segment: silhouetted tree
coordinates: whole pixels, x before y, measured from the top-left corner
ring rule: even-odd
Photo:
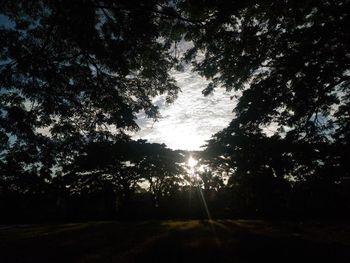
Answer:
[[[87,189],[95,190],[109,185],[113,190],[118,198],[117,206],[123,206],[127,205],[132,195],[142,182],[147,181],[150,192],[153,196],[157,206],[162,196],[167,196],[173,193],[176,189],[179,177],[183,170],[180,164],[183,160],[181,154],[171,150],[160,144],[152,144],[142,140],[134,141],[126,137],[124,141],[110,142],[104,141],[91,143],[82,151],[80,155],[76,158],[68,165],[64,167],[66,187],[68,187],[72,193],[80,193]]]
[[[179,176],[185,174],[185,170],[181,164],[185,161],[182,154],[178,151],[174,151],[166,148],[164,144],[151,144],[143,143],[141,144],[144,157],[138,165],[138,167],[143,178],[148,182],[149,186],[149,190],[153,197],[154,205],[158,208],[161,199],[174,193],[178,190],[179,184],[181,180]]]
[[[349,42],[350,36],[347,27],[349,23],[349,1],[306,1],[302,2],[288,1],[188,1],[182,3],[181,15],[186,17],[190,21],[182,24],[188,29],[185,37],[193,41],[194,47],[187,52],[186,59],[193,62],[197,71],[211,80],[210,84],[203,91],[204,96],[210,93],[218,86],[235,91],[239,101],[234,109],[235,116],[228,128],[217,134],[208,144],[207,152],[213,166],[219,167],[232,173],[232,182],[242,183],[248,180],[263,180],[255,176],[264,176],[270,187],[261,182],[248,184],[259,186],[266,193],[271,193],[271,189],[279,189],[274,185],[279,180],[297,181],[302,182],[306,180],[312,181],[315,186],[321,184],[325,195],[335,193],[331,190],[338,184],[343,184],[349,178],[348,165],[345,160],[349,154],[349,80],[349,67],[350,57]],[[193,60],[198,52],[204,52],[203,60]],[[257,195],[258,191],[252,188],[252,194]],[[246,199],[250,196],[245,192]]]
[[[12,1],[0,0],[0,96],[0,194],[5,200],[28,199],[44,203],[54,195],[57,205],[74,192],[90,201],[90,196],[117,195],[125,203],[141,181],[147,181],[156,207],[162,198],[177,191],[182,181],[184,154],[161,145],[132,140],[125,134],[126,130],[137,130],[136,114],[142,111],[156,120],[159,115],[157,106],[152,103],[152,97],[167,93],[166,101],[171,102],[176,98],[178,88],[169,74],[170,69],[178,65],[177,42],[183,39],[193,42],[193,46],[185,54],[184,61],[192,62],[195,70],[212,81],[202,92],[207,96],[218,86],[234,92],[239,101],[234,109],[235,117],[227,128],[215,135],[209,142],[201,157],[214,173],[206,172],[199,175],[204,188],[208,190],[222,187],[222,174],[231,176],[226,186],[231,189],[235,208],[272,212],[275,208],[282,209],[300,204],[301,200],[308,199],[317,210],[327,203],[328,208],[343,202],[340,206],[350,208],[346,201],[350,198],[346,190],[350,180],[349,156],[350,152],[350,68],[349,1],[321,0],[299,1],[227,1],[191,0],[177,1],[155,0],[147,1],[125,0],[118,1],[104,0]],[[198,58],[197,54],[204,54],[203,60]]]
[[[216,191],[217,191],[221,188],[224,187],[224,182],[222,177],[216,174],[208,169],[206,169],[202,172],[199,172],[198,175],[202,185],[205,192]]]
[[[80,147],[101,137],[107,140],[118,140],[117,134],[123,133],[125,129],[134,130],[138,128],[135,122],[137,112],[144,111],[148,117],[158,118],[157,106],[152,103],[151,98],[159,94],[166,93],[168,103],[175,98],[178,90],[168,72],[174,61],[170,53],[168,44],[160,40],[162,30],[167,21],[162,22],[162,9],[168,5],[168,1],[114,1],[104,0],[92,1],[42,0],[33,2],[1,0],[0,10],[2,24],[0,30],[0,142],[1,191],[28,182],[27,188],[36,181],[50,180],[51,168],[62,165],[69,156],[78,155]]]

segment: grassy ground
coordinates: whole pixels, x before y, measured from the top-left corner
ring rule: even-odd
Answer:
[[[332,262],[350,262],[350,224],[301,223],[271,222],[252,220],[219,220],[211,221],[192,220],[188,221],[158,221],[136,222],[102,222],[44,225],[34,225],[0,226],[0,262],[4,263],[25,262],[82,262],[208,262],[307,262],[327,261]]]

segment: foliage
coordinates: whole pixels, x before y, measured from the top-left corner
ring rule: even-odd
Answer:
[[[67,156],[77,154],[84,145],[97,139],[118,140],[118,135],[127,129],[132,130],[138,129],[135,119],[138,112],[143,111],[150,117],[158,119],[158,107],[151,102],[153,96],[165,93],[169,103],[175,98],[178,90],[168,72],[173,65],[168,46],[160,40],[162,28],[167,24],[160,21],[161,17],[158,13],[158,4],[166,5],[166,1],[68,1],[64,0],[56,1],[44,0],[32,2],[2,0],[0,12],[4,21],[0,29],[0,102],[0,155],[1,183],[5,189],[13,177],[19,176],[23,182],[33,174],[37,174],[46,179],[51,173],[49,169],[61,164]]]
[[[183,7],[188,18],[201,23],[189,23],[186,37],[194,42],[194,48],[188,51],[186,59],[194,63],[197,71],[212,81],[203,92],[206,96],[219,86],[235,91],[239,101],[234,109],[235,117],[227,128],[217,134],[209,142],[204,154],[213,167],[219,168],[232,174],[231,182],[244,185],[244,181],[251,179],[250,185],[254,185],[257,176],[292,181],[314,180],[324,182],[331,189],[337,184],[346,184],[349,177],[348,163],[344,162],[349,153],[349,80],[349,60],[350,56],[349,43],[349,32],[346,28],[349,21],[349,1],[289,1],[184,1]],[[204,60],[193,60],[198,52],[204,52]],[[268,193],[270,188],[259,182],[258,184]],[[199,4],[203,5],[202,9],[197,8]],[[253,193],[258,195],[255,189]]]
[[[175,1],[160,0],[140,1],[83,0],[71,1],[66,0],[12,1],[0,0],[1,13],[0,43],[0,195],[21,202],[26,199],[59,207],[73,195],[77,195],[76,208],[85,200],[95,200],[94,207],[114,207],[114,198],[126,203],[142,182],[147,184],[155,206],[160,205],[162,197],[176,196],[179,192],[192,194],[194,187],[185,185],[184,152],[170,150],[163,145],[131,140],[126,132],[137,130],[136,115],[141,112],[156,120],[159,116],[158,109],[151,99],[160,94],[167,94],[167,102],[173,102],[179,90],[169,72],[175,66],[181,66],[176,49],[177,42],[183,39],[193,43],[193,47],[186,52],[184,61],[193,63],[196,71],[211,81],[202,94],[209,95],[219,86],[233,92],[238,104],[234,108],[235,116],[227,128],[214,135],[203,152],[199,154],[207,170],[198,174],[198,186],[208,192],[222,193],[231,203],[230,209],[274,213],[303,206],[317,209],[337,207],[349,209],[347,188],[350,177],[349,157],[350,149],[350,68],[349,1],[321,0],[299,1],[258,1],[191,0]],[[226,185],[223,178],[227,175],[229,179]],[[203,54],[205,58],[199,59],[197,54]]]

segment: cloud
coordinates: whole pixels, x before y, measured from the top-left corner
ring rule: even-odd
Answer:
[[[145,139],[151,142],[164,143],[169,147],[173,149],[194,150],[199,150],[200,146],[204,145],[206,140],[210,139],[211,135],[225,128],[234,116],[232,111],[237,101],[229,99],[234,94],[226,92],[224,89],[217,89],[213,94],[206,97],[201,92],[209,82],[196,73],[191,71],[191,67],[187,66],[185,72],[174,71],[172,74],[182,91],[175,102],[169,105],[165,101],[165,96],[159,96],[154,99],[154,103],[159,106],[161,117],[156,123],[151,119],[146,118],[144,114],[139,114],[137,122],[141,129],[133,136],[136,140],[140,138]]]

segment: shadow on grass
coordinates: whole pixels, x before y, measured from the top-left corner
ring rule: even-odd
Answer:
[[[309,261],[350,262],[350,256],[349,227],[333,225],[299,225],[295,223],[271,223],[263,221],[245,220],[217,220],[213,221],[203,220],[191,220],[189,221],[158,221],[136,222],[101,222],[74,224],[0,227],[0,244],[1,262],[11,263],[16,262],[145,262],[252,262],[260,261],[281,262]]]

